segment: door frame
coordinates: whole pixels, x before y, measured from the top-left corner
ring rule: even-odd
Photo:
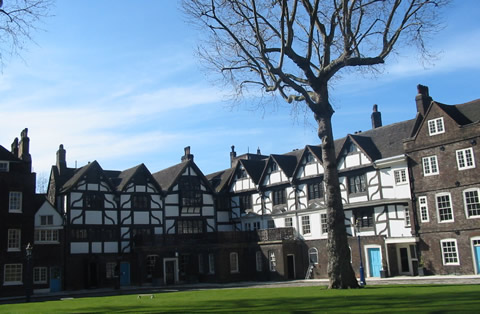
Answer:
[[[121,261],[119,264],[119,279],[120,286],[130,286],[131,284],[131,266],[129,261]],[[126,272],[122,271],[122,265],[128,265],[128,272]],[[123,279],[121,278],[125,278],[128,280]],[[121,281],[124,280],[123,282]]]
[[[371,268],[370,261],[370,255],[368,254],[368,250],[371,249],[379,249],[380,259],[380,266],[381,268],[383,264],[382,249],[381,245],[364,245],[364,254],[365,258],[366,270],[367,277],[373,277],[369,274],[371,273],[370,268]]]
[[[480,243],[480,236],[476,236],[471,238],[470,239],[472,254],[472,258],[474,269],[474,274],[479,275],[480,275],[480,270],[478,267],[478,266],[480,263],[480,261],[477,261],[476,256],[474,241],[479,241]],[[480,255],[479,258],[480,260]]]
[[[163,270],[164,284],[167,285],[167,270],[166,263],[169,262],[174,262],[174,284],[177,284],[179,280],[179,276],[178,259],[177,257],[173,258],[164,258],[163,261]]]
[[[289,279],[290,272],[289,271],[289,257],[292,257],[292,263],[293,261],[292,270],[293,270],[292,279],[295,280],[296,278],[296,274],[295,259],[295,255],[293,254],[287,254],[287,279]]]
[[[399,275],[402,275],[413,276],[413,266],[411,254],[410,249],[410,243],[404,243],[406,244],[401,243],[403,244],[396,244],[397,262]],[[402,272],[401,258],[400,249],[403,248],[407,249],[407,255],[409,268],[409,272]]]

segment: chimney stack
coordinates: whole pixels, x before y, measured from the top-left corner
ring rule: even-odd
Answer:
[[[417,88],[418,93],[415,98],[417,108],[417,112],[423,116],[425,116],[425,114],[429,107],[432,101],[432,99],[429,95],[429,91],[428,87],[420,84],[419,85],[418,83]]]
[[[257,149],[257,155],[261,155],[261,152],[259,146]]]
[[[181,157],[181,160],[182,162],[190,160],[193,161],[194,157],[191,153],[190,155],[190,146],[188,146],[184,148],[184,152],[185,152],[184,156]]]
[[[11,153],[16,157],[18,157],[18,138],[15,138],[12,144],[11,145]]]
[[[28,136],[28,130],[26,127],[21,133],[21,138],[19,144],[18,156],[21,160],[26,162],[27,164],[27,169],[30,173],[31,171],[31,165],[32,161],[31,156],[29,152],[29,142],[30,140]]]
[[[56,165],[60,175],[62,175],[67,167],[66,160],[66,151],[64,148],[63,144],[60,144],[59,148],[56,154],[57,154]]]
[[[381,112],[378,111],[378,107],[376,103],[373,107],[373,111],[371,117],[372,125],[372,129],[374,129],[382,126],[382,123]]]
[[[234,166],[234,162],[236,157],[235,146],[233,145],[232,144],[231,149],[232,151],[230,153],[231,167],[233,167]]]

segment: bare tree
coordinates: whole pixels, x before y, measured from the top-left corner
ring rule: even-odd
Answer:
[[[21,50],[25,49],[27,42],[33,41],[32,36],[33,32],[37,29],[38,22],[49,15],[49,10],[54,0],[0,0],[0,70],[5,65],[5,56],[18,55]]]
[[[334,111],[329,100],[329,86],[333,77],[346,68],[358,69],[382,64],[400,43],[416,44],[422,56],[428,56],[424,40],[429,34],[439,30],[438,12],[449,0],[262,0],[183,0],[183,8],[188,17],[207,31],[199,50],[200,57],[216,71],[222,75],[223,80],[232,85],[237,95],[241,95],[249,87],[258,87],[262,92],[280,95],[291,105],[305,104],[313,113],[318,126],[318,135],[321,141],[323,165],[325,172],[324,179],[327,188],[326,195],[328,222],[328,252],[329,256],[328,271],[331,288],[350,288],[359,287],[351,266],[337,168],[331,120]]]

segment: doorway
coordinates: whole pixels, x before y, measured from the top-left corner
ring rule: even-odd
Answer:
[[[293,254],[289,254],[288,256],[287,254],[287,279],[291,280],[295,279],[295,258]]]
[[[164,281],[165,285],[172,285],[177,283],[178,281],[178,258],[165,258],[164,261]]]
[[[130,285],[130,264],[127,262],[121,262],[120,265],[120,285],[122,286],[126,286]]]
[[[369,277],[380,277],[380,271],[382,267],[381,252],[379,247],[369,247],[371,248],[367,248],[368,266],[368,271]]]

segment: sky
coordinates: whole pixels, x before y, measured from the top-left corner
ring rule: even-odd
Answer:
[[[179,163],[185,147],[190,146],[196,163],[205,175],[231,167],[229,154],[233,144],[238,155],[261,150],[262,154],[281,154],[310,145],[320,145],[313,117],[307,112],[296,113],[283,101],[272,102],[259,109],[255,109],[256,100],[250,99],[234,104],[230,99],[228,90],[213,83],[211,75],[203,70],[194,54],[198,41],[198,32],[180,11],[178,2],[173,0],[142,0],[133,2],[122,0],[87,0],[77,1],[57,0],[49,18],[43,20],[34,36],[34,40],[21,55],[8,58],[0,76],[0,112],[2,116],[0,144],[7,149],[24,128],[29,128],[30,146],[34,170],[40,176],[48,176],[51,166],[55,164],[58,147],[63,144],[67,152],[67,166],[80,167],[96,159],[105,170],[125,170],[142,163],[153,173]],[[330,91],[331,101],[336,111],[333,118],[334,136],[339,138],[356,131],[365,131],[371,128],[370,117],[374,103],[379,105],[384,125],[414,118],[416,113],[415,98],[417,84],[427,85],[434,100],[447,104],[459,104],[480,98],[480,19],[480,0],[457,0],[444,12],[445,28],[428,43],[438,57],[425,66],[408,44],[404,45],[397,56],[388,59],[382,73],[375,76],[350,73],[335,81]]]

